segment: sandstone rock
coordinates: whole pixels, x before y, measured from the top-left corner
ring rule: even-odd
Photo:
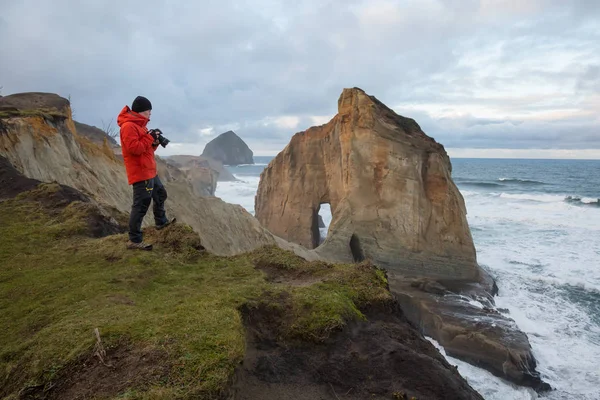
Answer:
[[[226,165],[254,164],[253,157],[253,153],[244,141],[232,131],[227,131],[211,141],[207,144],[202,154],[202,156],[214,159],[221,162]]]
[[[55,94],[38,92],[29,92],[27,93],[21,93],[0,97],[0,116],[17,116],[44,115],[42,114],[50,115],[55,117],[70,118],[71,114],[70,105],[69,101]]]
[[[160,157],[156,157],[157,168],[159,176],[163,182],[172,182],[177,181],[184,182],[188,182],[192,189],[194,194],[198,196],[214,196],[217,183],[217,174],[214,170],[205,167],[201,167],[186,169],[181,169],[176,167]]]
[[[74,188],[102,203],[108,204],[125,213],[129,213],[132,199],[132,188],[128,185],[122,159],[114,154],[113,149],[100,147],[76,133],[66,98],[56,102],[68,108],[54,108],[55,115],[34,110],[30,113],[10,116],[0,113],[0,155],[6,158],[14,168],[27,177],[46,182],[54,181]],[[275,244],[275,238],[240,206],[232,205],[215,198],[197,196],[197,190],[184,173],[159,161],[159,173],[169,195],[166,205],[168,215],[177,217],[178,221],[189,224],[199,235],[205,248],[210,252],[219,255],[231,255],[248,251],[267,244]],[[18,96],[20,101],[29,104],[40,98],[37,93],[29,103],[26,97]],[[144,224],[152,224],[152,212],[149,211]],[[54,103],[50,102],[42,104],[44,110]],[[48,97],[54,102],[56,95]]]
[[[187,155],[174,155],[165,159],[167,162],[172,164],[181,170],[184,171],[200,168],[209,168],[215,172],[217,176],[217,181],[235,181],[236,179],[221,162],[207,157]]]
[[[118,140],[120,139],[117,135],[117,140],[109,135],[103,130],[99,128],[75,121],[74,121],[76,132],[80,135],[84,136],[89,139],[96,144],[102,146],[106,140],[109,145],[115,147],[119,146]],[[118,126],[115,125],[116,133],[118,133]]]
[[[330,203],[332,216],[328,237],[316,252],[325,258],[346,261],[369,259],[378,265],[405,275],[432,276],[459,279],[477,279],[479,273],[474,246],[467,222],[464,200],[451,178],[451,163],[443,147],[425,134],[414,120],[400,116],[358,88],[344,90],[338,102],[338,113],[328,124],[295,134],[289,144],[269,165],[262,174],[255,202],[256,216],[262,224],[277,236],[308,248],[317,248],[319,236],[317,215],[321,203]]]
[[[84,218],[87,223],[87,229],[81,233],[94,237],[102,237],[113,234],[125,232],[125,215],[110,207],[105,207],[82,193],[70,187],[55,183],[45,184],[37,180],[25,177],[13,167],[7,159],[0,155],[0,186],[2,190],[0,194],[0,201],[12,198],[24,192],[28,192],[24,200],[36,200],[47,211],[53,214],[63,212],[67,206],[71,206],[70,213],[76,212]]]

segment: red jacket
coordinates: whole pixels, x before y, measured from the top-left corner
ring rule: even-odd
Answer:
[[[129,184],[154,178],[157,174],[156,165],[154,154],[156,146],[151,145],[154,141],[153,137],[148,133],[147,124],[149,119],[136,112],[131,111],[130,106],[125,106],[120,113],[118,117],[117,122],[120,127],[120,138],[123,156]]]

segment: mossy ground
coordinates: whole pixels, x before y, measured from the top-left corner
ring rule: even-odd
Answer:
[[[85,209],[76,203],[52,212],[41,202],[39,189],[10,200],[0,201],[0,383],[0,398],[17,399],[24,388],[39,387],[51,394],[50,388],[65,377],[66,371],[74,371],[83,358],[92,354],[96,341],[93,331],[97,327],[107,350],[125,346],[138,349],[155,349],[166,372],[156,379],[131,382],[127,388],[104,397],[137,399],[218,398],[226,391],[236,368],[243,359],[245,350],[245,332],[240,310],[263,304],[275,309],[286,307],[279,334],[281,340],[321,341],[350,321],[364,318],[361,308],[371,303],[390,300],[384,273],[369,265],[336,265],[306,261],[272,246],[234,257],[218,257],[202,252],[198,236],[186,225],[176,225],[161,231],[146,229],[146,239],[156,244],[153,252],[125,250],[126,235],[114,235],[94,240],[86,235]],[[269,270],[292,276],[311,276],[310,285],[291,285],[283,279],[276,283],[269,279]],[[282,305],[277,301],[285,294],[287,301]]]

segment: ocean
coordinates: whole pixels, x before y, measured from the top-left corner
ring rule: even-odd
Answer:
[[[448,359],[486,400],[528,399],[569,400],[600,400],[600,161],[565,160],[469,159],[452,159],[453,178],[465,199],[468,219],[477,251],[479,263],[497,279],[500,294],[496,299],[497,307],[504,310],[528,336],[542,376],[555,390],[540,397],[530,389],[516,387],[483,370],[452,358]],[[239,204],[254,214],[254,200],[261,172],[273,157],[255,157],[255,165],[227,167],[240,181],[218,183],[216,195],[227,202]],[[327,225],[331,220],[331,212],[322,206],[320,213]]]

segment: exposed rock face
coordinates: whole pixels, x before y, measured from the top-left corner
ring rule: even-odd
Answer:
[[[199,168],[208,168],[214,171],[217,177],[217,181],[235,181],[236,179],[221,162],[207,157],[187,155],[174,155],[165,159],[167,163],[172,164],[183,171],[192,170]]]
[[[104,144],[104,141],[107,141],[110,146],[118,147],[119,146],[117,142],[114,138],[110,136],[103,130],[99,128],[75,121],[74,121],[76,132],[80,135],[84,136],[89,139],[93,142],[101,146]],[[118,126],[115,125],[115,129],[116,129],[118,133]]]
[[[232,131],[228,131],[223,133],[207,144],[202,154],[203,157],[207,157],[221,162],[226,165],[254,164],[253,157],[253,153],[242,139]]]
[[[2,105],[5,99],[17,96],[18,104],[11,100],[12,107],[10,115],[0,112],[0,156],[4,157],[21,173],[27,177],[46,182],[55,181],[61,184],[73,187],[100,202],[113,206],[122,212],[129,213],[132,200],[132,189],[127,183],[125,169],[121,159],[115,155],[112,148],[99,146],[77,134],[71,115],[68,101],[52,94],[35,93],[2,97]],[[200,235],[204,248],[217,255],[231,255],[251,250],[262,245],[275,243],[273,236],[259,224],[257,220],[240,206],[228,204],[216,198],[200,197],[184,173],[159,162],[159,174],[169,195],[166,205],[168,215],[177,217],[179,221],[189,224]],[[152,223],[151,211],[149,211],[144,223]],[[31,109],[20,104],[34,104],[37,109]]]
[[[89,197],[70,187],[54,183],[45,184],[37,180],[25,177],[14,168],[6,158],[0,156],[0,186],[2,190],[0,194],[0,201],[12,198],[24,192],[28,192],[27,199],[37,200],[44,209],[52,214],[59,213],[74,202],[78,202],[70,208],[84,216],[87,223],[87,229],[85,233],[93,237],[101,237],[113,234],[125,232],[126,215],[112,208],[102,206]]]
[[[61,97],[55,94],[36,92],[30,92],[26,93],[21,93],[4,96],[0,96],[0,112],[3,116],[14,115],[39,115],[44,114],[56,116],[61,116],[66,118],[71,116],[70,104],[68,100]]]
[[[276,235],[309,248],[317,247],[319,236],[317,215],[321,203],[331,204],[332,219],[327,238],[317,251],[324,257],[347,261],[367,258],[379,265],[406,275],[421,275],[459,279],[476,279],[479,273],[474,246],[467,222],[464,199],[451,179],[451,165],[444,148],[423,132],[414,120],[399,116],[376,99],[355,88],[344,90],[338,102],[339,112],[328,124],[297,133],[288,145],[269,165],[262,174],[255,202],[256,215],[260,222]]]
[[[182,169],[176,167],[160,157],[156,157],[158,174],[161,179],[169,182],[174,181],[188,181],[195,195],[200,196],[214,196],[217,183],[217,172],[207,167],[197,167]]]
[[[475,250],[467,221],[464,200],[451,178],[451,164],[443,147],[425,134],[414,120],[399,116],[376,99],[355,88],[344,90],[338,102],[338,113],[328,124],[295,134],[287,147],[272,161],[262,174],[255,202],[256,215],[260,222],[277,236],[308,248],[319,257],[344,262],[368,260],[388,270],[390,289],[413,324],[445,346],[450,354],[484,368],[515,383],[545,390],[549,388],[535,371],[535,362],[527,336],[517,328],[515,323],[493,309],[493,282],[477,264]],[[318,211],[322,203],[330,203],[332,219],[326,240],[319,246]],[[477,310],[462,297],[485,302],[486,309]]]
[[[466,282],[441,282],[425,279],[412,279],[390,274],[389,279],[390,289],[400,304],[406,316],[415,326],[419,326],[425,335],[436,339],[444,348],[447,354],[488,370],[496,375],[523,386],[529,386],[538,391],[551,390],[550,386],[541,380],[536,370],[536,362],[526,334],[519,330],[515,322],[499,313],[495,308],[489,287],[484,283]]]
[[[276,341],[277,328],[274,323],[273,310],[263,310],[259,309],[243,313],[247,331],[246,356],[236,376],[236,400],[290,399],[298,400],[335,399],[354,400],[423,399],[484,400],[459,374],[455,367],[448,364],[441,354],[408,323],[402,313],[392,310],[366,312],[368,322],[355,323],[322,344],[309,346],[297,346]]]

